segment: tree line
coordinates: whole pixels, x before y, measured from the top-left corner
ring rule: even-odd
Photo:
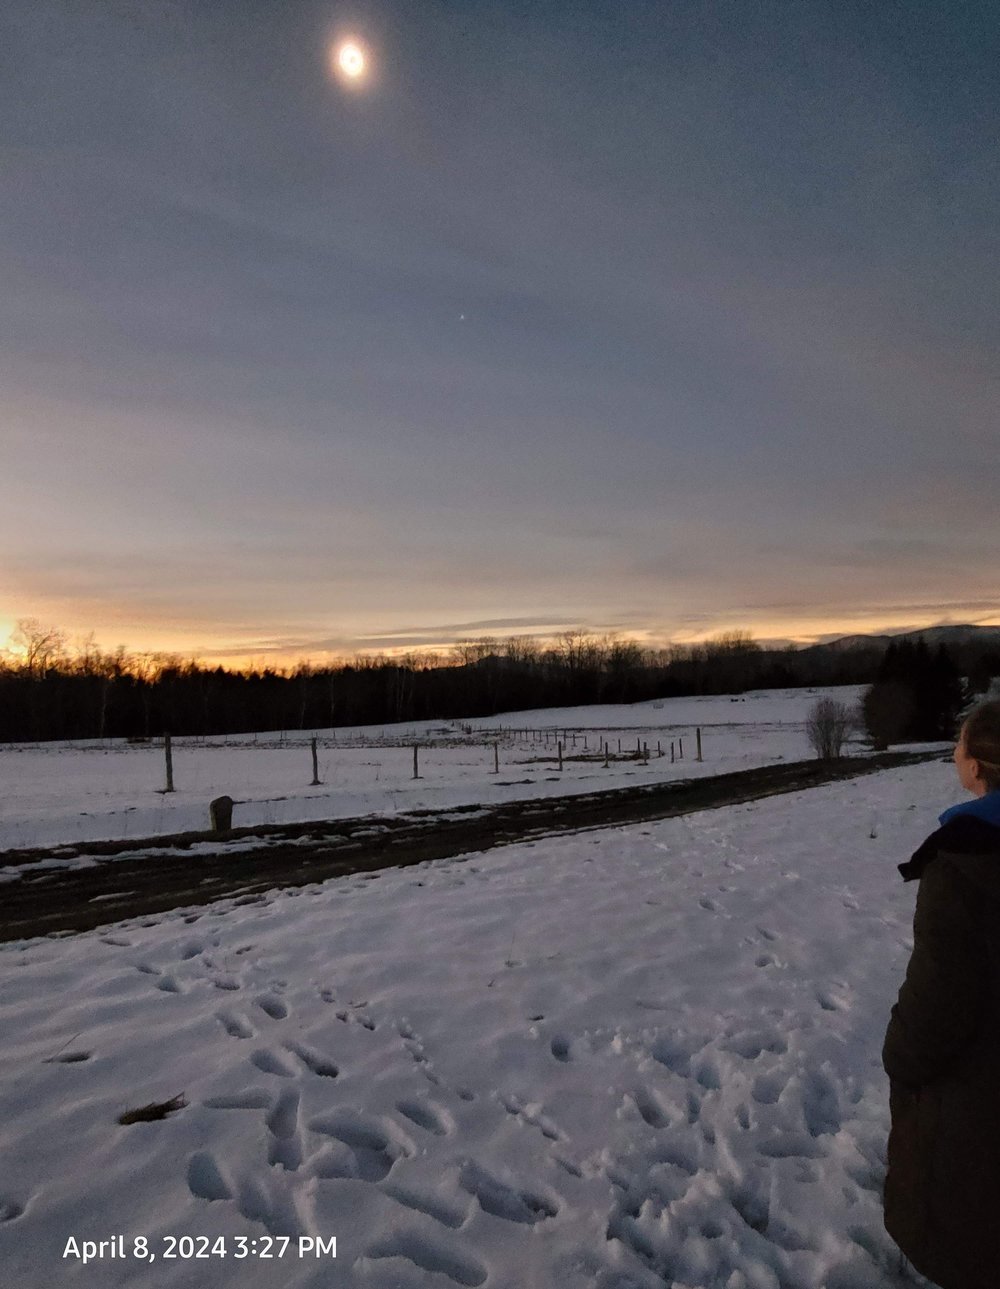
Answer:
[[[123,647],[104,652],[91,638],[71,649],[60,630],[22,619],[14,638],[15,650],[0,662],[0,742],[98,738],[149,739],[166,733],[197,736],[271,730],[298,730],[442,719],[476,718],[535,708],[633,702],[686,695],[739,694],[750,689],[885,683],[908,684],[896,674],[882,673],[891,652],[897,672],[902,665],[896,646],[840,650],[825,647],[765,649],[747,632],[728,632],[702,644],[649,649],[632,641],[568,631],[549,643],[521,637],[464,641],[446,657],[415,652],[403,656],[361,655],[336,664],[229,669],[165,654],[130,653]],[[961,659],[939,650],[953,671],[1000,673],[1000,652],[990,656],[980,649]],[[920,702],[914,697],[907,732],[923,719]]]

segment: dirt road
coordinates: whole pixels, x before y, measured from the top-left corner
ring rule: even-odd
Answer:
[[[24,865],[20,878],[0,884],[0,941],[85,930],[124,919],[205,904],[228,896],[250,901],[268,890],[323,881],[334,877],[477,852],[523,838],[654,820],[798,790],[887,768],[942,758],[939,751],[889,753],[830,762],[809,761],[786,763],[698,779],[487,806],[479,805],[442,810],[235,830],[221,839],[205,833],[0,853],[0,866]],[[92,860],[90,867],[73,866],[79,856]],[[135,857],[143,849],[158,852]],[[218,849],[203,850],[207,841]]]

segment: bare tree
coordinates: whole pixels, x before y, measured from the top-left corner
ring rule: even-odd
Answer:
[[[809,742],[819,759],[836,759],[842,755],[842,749],[847,735],[854,725],[855,718],[850,709],[841,703],[829,698],[821,698],[813,705],[807,717],[806,730]]]
[[[52,626],[44,625],[34,618],[24,618],[17,621],[16,628],[11,637],[15,650],[23,656],[23,665],[29,676],[36,679],[42,677],[49,668],[63,656],[66,642],[64,633]]]

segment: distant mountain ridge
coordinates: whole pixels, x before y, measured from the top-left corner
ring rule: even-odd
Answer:
[[[1000,626],[952,625],[941,625],[898,633],[870,635],[860,634],[846,636],[805,647],[801,652],[829,649],[843,651],[864,648],[885,648],[892,642],[916,642],[921,637],[929,647],[964,644],[970,642],[1000,645]]]

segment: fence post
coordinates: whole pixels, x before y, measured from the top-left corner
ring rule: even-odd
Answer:
[[[496,741],[494,744],[494,754],[495,764],[494,773],[499,774],[499,767],[498,744]]]
[[[561,773],[563,769],[563,745],[560,740],[558,743],[558,768]]]
[[[413,779],[419,779],[418,764],[418,745],[415,744],[413,750]]]
[[[318,770],[317,737],[311,738],[311,748],[313,771],[313,777],[310,786],[316,786],[320,784]]]
[[[702,762],[702,751],[701,728],[697,727],[696,731],[697,747],[697,761]]]
[[[173,777],[172,749],[171,742],[171,734],[164,732],[164,739],[165,760],[166,772],[166,786],[164,790],[167,794],[175,791]]]
[[[678,741],[679,747],[679,759],[683,759],[684,754],[683,753],[683,741],[680,737]]]
[[[675,757],[675,746],[672,740],[670,746],[670,751],[671,763],[674,763]]]
[[[607,740],[605,740],[604,749],[605,753],[604,764],[604,768],[609,768],[609,745]]]

